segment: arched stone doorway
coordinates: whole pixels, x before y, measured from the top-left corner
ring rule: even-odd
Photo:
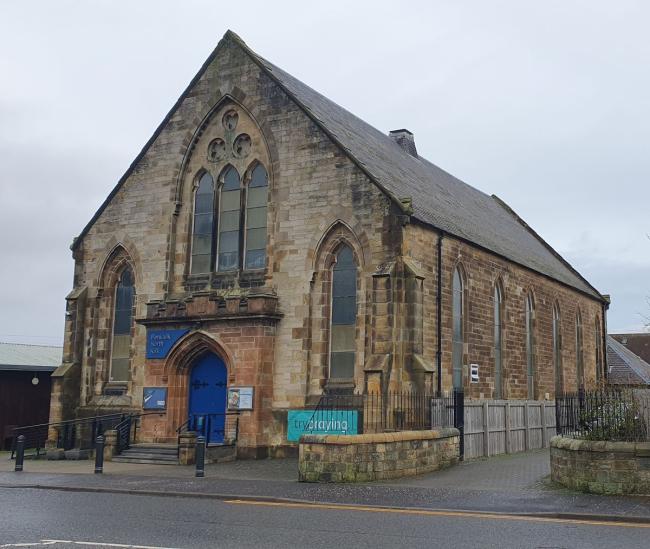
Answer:
[[[213,337],[202,332],[194,332],[182,339],[171,352],[165,364],[165,371],[168,381],[168,437],[175,437],[177,429],[189,421],[190,430],[200,430],[207,438],[210,433],[213,438],[212,442],[223,442],[223,424],[215,423],[216,415],[211,418],[205,417],[201,420],[196,416],[212,414],[225,414],[228,376],[233,360],[229,352]],[[219,440],[216,431],[221,430],[221,440]],[[210,424],[215,426],[209,433]],[[226,417],[222,415],[220,421],[224,421]],[[190,413],[195,417],[190,417]],[[196,388],[191,387],[195,384]]]

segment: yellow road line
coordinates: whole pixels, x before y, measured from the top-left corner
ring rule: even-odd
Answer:
[[[593,519],[580,519],[545,517],[469,511],[433,510],[399,508],[388,508],[354,505],[336,504],[304,503],[274,502],[232,499],[223,501],[229,504],[286,508],[322,509],[340,511],[349,511],[427,516],[450,517],[457,517],[496,520],[557,523],[580,525],[625,527],[626,528],[650,528],[650,523],[642,523],[619,521],[609,521]]]

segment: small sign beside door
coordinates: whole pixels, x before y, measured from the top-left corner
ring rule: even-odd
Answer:
[[[167,393],[167,387],[143,387],[143,409],[148,410],[162,410],[166,409]]]
[[[228,410],[253,410],[253,403],[254,387],[230,387],[228,390]]]

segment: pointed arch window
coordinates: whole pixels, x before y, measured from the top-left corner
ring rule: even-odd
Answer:
[[[266,170],[261,164],[257,164],[251,173],[250,181],[247,188],[246,207],[245,257],[245,269],[261,269],[265,268],[267,235],[267,211],[268,189],[268,176]]]
[[[463,363],[464,341],[464,306],[463,283],[460,271],[457,267],[454,271],[452,285],[452,371],[453,385],[454,389],[463,389]]]
[[[239,268],[240,231],[241,211],[241,185],[239,173],[234,167],[230,166],[223,173],[219,199],[218,233],[217,242],[217,271],[233,271]]]
[[[584,387],[584,357],[583,332],[582,319],[579,310],[576,316],[576,371],[577,389]]]
[[[502,293],[499,282],[494,287],[493,305],[494,313],[494,398],[498,399],[503,398],[502,383],[503,383],[502,364]]]
[[[526,348],[527,382],[528,399],[535,399],[535,375],[534,352],[533,326],[534,314],[534,307],[532,295],[528,294],[526,298],[525,307]]]
[[[131,333],[132,329],[134,297],[135,297],[134,278],[131,269],[127,267],[122,271],[115,290],[114,303],[114,310],[113,331],[111,355],[110,382],[124,382],[129,380],[130,366]]]
[[[212,248],[214,221],[214,183],[210,174],[206,172],[200,178],[195,192],[194,201],[194,213],[192,243],[191,270],[191,274],[209,273],[212,268]]]
[[[354,377],[354,370],[356,350],[357,293],[357,267],[352,249],[348,245],[343,245],[336,254],[336,259],[331,271],[331,317],[329,379],[350,379]]]
[[[555,395],[561,395],[563,391],[563,378],[562,371],[561,348],[561,321],[559,308],[556,303],[553,307],[552,316],[552,333],[553,355],[553,362],[555,374]]]

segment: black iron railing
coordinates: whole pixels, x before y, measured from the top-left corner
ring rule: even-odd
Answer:
[[[138,425],[141,418],[148,415],[161,415],[161,412],[147,412],[138,414],[108,414],[57,422],[18,427],[14,429],[11,450],[11,458],[14,458],[17,437],[21,434],[25,436],[26,455],[39,456],[44,450],[50,431],[54,431],[55,447],[66,450],[75,449],[92,449],[95,445],[96,437],[110,430],[118,430],[118,451],[126,450],[136,438]]]
[[[26,455],[34,455],[39,456],[44,449],[51,430],[53,430],[56,447],[66,450],[75,448],[84,449],[94,448],[94,439],[105,431],[113,428],[124,419],[125,414],[107,414],[72,420],[18,427],[14,429],[12,433],[11,458],[14,458],[17,437],[22,434],[25,438]]]
[[[227,411],[223,413],[195,414],[191,414],[187,422],[181,426],[177,432],[180,433],[186,431],[192,431],[206,438],[206,444],[218,444],[231,445],[235,444],[238,438],[239,428],[239,411]]]
[[[321,396],[310,417],[304,426],[304,434],[351,434],[378,433],[411,430],[424,430],[449,427],[457,427],[463,434],[464,426],[464,392],[456,392],[449,396],[438,397],[427,393],[409,392],[389,392],[383,393],[374,393],[347,395],[334,394]],[[461,457],[464,449],[461,435]]]
[[[584,391],[556,396],[556,426],[557,434],[570,437],[591,440],[622,441],[650,441],[650,394],[645,390],[615,387],[605,387],[596,390]]]
[[[117,452],[118,454],[130,447],[132,440],[135,441],[137,425],[137,419],[135,422],[132,415],[128,415],[114,427],[117,434]],[[132,437],[132,427],[133,429],[133,440]]]

